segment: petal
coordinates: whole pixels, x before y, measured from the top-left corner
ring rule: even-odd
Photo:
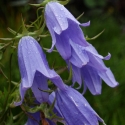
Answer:
[[[56,41],[56,47],[58,51],[64,60],[66,60],[70,58],[71,54],[71,49],[69,41],[70,40],[66,32],[62,32],[60,35],[56,34],[55,33],[56,39],[57,43]]]
[[[103,60],[95,56],[89,52],[87,52],[87,53],[89,57],[89,61],[88,65],[100,71],[103,70],[101,71],[106,71],[106,67],[103,61],[101,61]]]
[[[86,51],[83,51],[81,46],[78,46],[80,45],[73,43],[71,40],[70,43],[72,47],[72,55],[70,59],[69,60],[71,63],[77,67],[81,68],[82,66],[86,65],[89,61],[88,55],[87,55]]]
[[[86,22],[88,23],[82,23],[79,25],[85,27],[90,25],[90,21]]]
[[[111,68],[107,68],[106,72],[99,71],[98,73],[101,78],[105,81],[105,83],[111,87],[115,87],[119,84],[115,79],[113,74],[110,69]]]
[[[58,115],[60,117],[62,117],[62,115],[58,107],[56,102],[55,101],[54,108],[54,114],[55,112],[57,116]],[[48,101],[50,105],[54,102],[55,96],[55,92],[52,92],[49,96],[49,100]]]
[[[92,54],[96,57],[101,58],[99,59],[109,60],[111,56],[111,54],[109,52],[108,55],[105,57],[104,57],[98,54],[97,50],[90,44],[88,44],[90,45],[84,48],[87,52],[88,52]]]
[[[57,100],[57,104],[59,107],[61,112],[65,119],[68,124],[69,125],[98,125],[98,119],[101,119],[102,121],[103,123],[103,121],[91,107],[84,97],[78,92],[75,89],[68,87],[64,90],[66,91],[62,90],[57,90],[56,94]]]
[[[30,116],[25,124],[26,125],[39,125],[40,119],[40,112],[35,112],[37,113],[29,113],[29,117]]]
[[[52,52],[54,47],[56,43],[55,33],[51,26],[51,24],[47,24],[47,26],[51,35],[52,39],[52,45],[50,49],[48,51],[50,54]]]
[[[56,33],[59,34],[63,31],[67,29],[68,28],[68,24],[67,19],[63,10],[64,9],[66,8],[62,7],[64,6],[56,2],[48,2],[48,3],[45,8],[45,17],[47,25],[49,24],[47,23],[51,24],[51,26]]]
[[[19,102],[15,102],[14,105],[17,106],[21,105],[23,101],[25,94],[27,90],[27,88],[23,88],[22,85],[22,83],[20,83],[20,91],[21,101]]]
[[[36,99],[39,103],[46,102],[48,101],[49,95],[47,92],[43,92],[42,90],[48,90],[47,78],[43,76],[40,72],[37,71],[35,74],[35,75],[32,87],[31,88],[33,92]]]
[[[47,119],[46,119],[49,124],[47,125],[58,125],[56,123],[51,120]]]
[[[102,83],[101,80],[100,75],[99,77],[98,72],[92,67],[87,65],[85,66],[81,69],[81,75],[82,75],[85,86],[87,86],[87,87],[93,95],[100,94],[101,94]]]
[[[75,43],[85,47],[89,45],[86,40],[82,31],[78,24],[69,19],[68,18],[68,23],[69,25],[67,31],[67,33],[68,35],[72,42],[73,41]]]
[[[56,73],[54,74],[54,71],[52,75],[54,76],[52,78],[49,79],[52,81],[58,88],[63,89],[65,88],[65,85],[62,80],[61,77],[58,75]],[[54,74],[54,75],[53,74]]]
[[[81,73],[80,68],[75,67],[77,66],[72,65],[73,77],[73,85],[75,82],[79,82],[77,83],[80,85],[80,89],[82,84]]]

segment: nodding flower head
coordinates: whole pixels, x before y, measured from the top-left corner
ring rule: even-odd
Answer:
[[[80,25],[83,26],[88,26],[90,23],[91,22],[80,24],[70,12],[62,5],[57,2],[50,2],[46,5],[45,10],[45,16],[46,24],[49,30],[52,37],[52,46],[49,52],[51,52],[54,46],[55,45],[57,49],[63,58],[63,59],[67,60],[66,59],[70,58],[71,54],[71,50],[70,41],[71,41],[80,45],[84,46],[88,46],[88,44],[85,39],[84,36],[84,35],[80,27]]]
[[[62,80],[58,74],[53,70],[50,69],[44,53],[43,52],[41,47],[38,43],[34,38],[29,36],[25,36],[20,39],[18,47],[18,59],[19,67],[21,75],[20,93],[21,97],[21,101],[17,103],[14,104],[19,105],[21,104],[23,100],[27,89],[31,88],[32,91],[37,101],[41,103],[41,102],[45,102],[48,101],[49,95],[47,92],[40,91],[39,89],[44,90],[48,90],[48,86],[47,81],[48,79],[52,81],[57,87],[62,88],[64,87],[64,84]]]
[[[67,86],[65,89],[66,90],[57,89],[56,93],[57,105],[61,113],[65,120],[68,125],[98,125],[100,120],[103,124],[105,124],[104,122],[92,108],[87,101],[79,92],[72,88]]]

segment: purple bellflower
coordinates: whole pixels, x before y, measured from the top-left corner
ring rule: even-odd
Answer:
[[[85,36],[84,35],[80,27],[81,26],[88,26],[90,23],[91,22],[80,24],[66,8],[62,5],[57,2],[48,2],[48,3],[45,8],[45,16],[46,24],[49,30],[52,37],[52,46],[49,52],[51,52],[54,46],[55,45],[60,54],[63,58],[65,60],[69,59],[71,56],[71,48],[70,41],[71,41],[80,45],[85,46],[83,47],[88,46],[88,44],[83,36]]]
[[[106,60],[110,59],[110,55],[111,56],[109,53],[106,57],[102,57],[101,54],[100,56],[94,47],[90,44],[86,47],[83,47],[79,45],[72,42],[71,44],[72,46],[72,55],[69,61],[71,63],[73,71],[73,83],[77,82],[80,86],[81,88],[82,82],[83,79],[84,83],[84,92],[83,92],[84,94],[87,88],[88,88],[93,95],[100,94],[101,94],[102,82],[102,80],[106,82],[110,87],[115,87],[119,84],[118,83],[115,79],[113,74],[110,69],[111,68],[107,68],[102,60],[102,59]]]
[[[84,93],[87,88],[91,91],[92,94],[100,94],[101,92],[101,79],[103,79],[110,87],[114,87],[118,85],[110,69],[106,67],[102,60],[107,60],[109,59],[111,55],[109,54],[105,57],[99,55],[95,48],[85,40],[85,38],[80,26],[89,26],[89,22],[87,23],[80,24],[66,8],[62,5],[56,2],[50,2],[46,5],[45,10],[45,16],[46,24],[49,30],[52,37],[52,46],[50,50],[49,49],[50,53],[55,45],[58,51],[62,57],[67,63],[71,63],[73,70],[73,83],[77,82],[81,87],[82,83],[82,79],[84,82]]]
[[[92,108],[84,97],[79,92],[74,89],[70,87],[66,86],[66,88],[62,90],[63,89],[57,89],[56,93],[57,105],[59,109],[67,124],[68,125],[99,125],[99,121],[103,123],[104,124],[105,124],[104,122]]]
[[[62,88],[64,87],[64,84],[62,80],[58,74],[53,70],[50,69],[48,65],[47,61],[41,47],[35,39],[29,36],[25,36],[20,39],[18,47],[18,59],[19,67],[21,75],[20,93],[21,97],[21,101],[14,104],[17,105],[21,105],[24,98],[25,94],[27,90],[27,89],[31,88],[32,91],[36,99],[39,103],[46,102],[48,101],[49,95],[47,92],[40,91],[39,89],[44,90],[48,90],[48,86],[47,81],[48,79],[52,81],[57,87]]]

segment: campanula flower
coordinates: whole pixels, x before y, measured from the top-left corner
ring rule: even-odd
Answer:
[[[27,89],[31,88],[32,91],[37,101],[41,103],[44,102],[48,101],[49,95],[47,92],[40,91],[39,89],[44,90],[48,90],[47,79],[51,80],[57,87],[62,88],[64,87],[64,84],[62,80],[58,74],[53,70],[50,69],[47,62],[45,55],[42,50],[41,46],[38,43],[34,38],[29,36],[25,36],[20,39],[18,47],[18,59],[19,67],[21,75],[20,93],[21,97],[21,101],[17,103],[16,104],[16,105],[20,105],[22,102],[24,98],[25,94],[27,90]]]
[[[82,83],[82,79],[84,83],[84,94],[87,88],[88,88],[92,94],[96,95],[97,94],[101,94],[102,82],[102,80],[106,82],[106,84],[110,86],[110,87],[114,87],[118,85],[118,83],[115,79],[113,74],[110,69],[106,67],[102,59],[107,60],[109,59],[111,55],[109,54],[105,57],[99,55],[95,48],[90,44],[86,47],[83,47],[72,42],[71,41],[72,49],[72,55],[69,61],[71,63],[73,71],[73,83],[77,82],[81,87]]]
[[[80,24],[68,10],[62,5],[57,2],[48,2],[48,3],[45,8],[45,16],[46,24],[49,30],[52,37],[52,46],[49,52],[51,52],[54,46],[55,45],[58,51],[65,61],[71,57],[71,48],[70,41],[71,41],[80,45],[85,46],[83,47],[88,46],[88,44],[85,39],[84,36],[84,35],[80,27],[81,26],[88,26],[90,22],[86,23]]]
[[[58,51],[64,60],[71,63],[73,71],[73,83],[77,82],[80,86],[82,85],[82,81],[84,81],[84,93],[87,88],[91,91],[92,94],[99,94],[101,93],[101,89],[102,83],[101,79],[103,79],[109,86],[114,87],[118,85],[110,69],[106,67],[102,60],[106,60],[110,59],[111,54],[109,54],[105,57],[99,55],[95,48],[85,40],[84,35],[82,31],[78,25],[87,26],[90,24],[88,23],[84,24],[80,24],[66,8],[62,5],[56,2],[50,2],[46,5],[45,10],[45,16],[46,24],[49,30],[52,37],[52,46],[50,50],[51,51],[55,45]]]
[[[63,89],[57,89],[56,93],[57,105],[59,107],[60,111],[62,114],[65,120],[68,125],[99,125],[99,121],[103,123],[104,124],[105,124],[104,122],[92,108],[87,101],[79,92],[74,89],[70,87],[66,86],[66,88],[62,90]]]

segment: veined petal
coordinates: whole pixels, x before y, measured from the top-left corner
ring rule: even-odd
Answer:
[[[113,74],[110,69],[111,68],[107,68],[106,72],[99,71],[98,73],[101,78],[105,81],[105,83],[111,87],[115,87],[119,84],[115,79]]]
[[[96,57],[101,58],[99,59],[109,60],[111,56],[111,54],[109,52],[108,55],[105,57],[101,56],[103,55],[98,54],[97,50],[90,44],[88,45],[90,46],[84,47],[83,51],[85,48],[86,51],[91,53],[92,54]]]
[[[81,69],[81,75],[82,75],[85,86],[87,86],[87,87],[93,95],[101,94],[102,82],[100,76],[99,77],[98,72],[92,67],[87,65],[85,66]]]
[[[89,52],[87,52],[88,56],[89,56],[89,60],[88,65],[89,65],[98,70],[106,71],[106,67],[103,61],[101,61],[103,60],[93,55]]]
[[[77,44],[82,46],[85,47],[89,45],[87,41],[86,41],[83,33],[81,29],[78,24],[69,19],[68,18],[68,22],[69,26],[67,30],[67,33],[69,37],[71,40],[72,41]]]
[[[64,119],[63,118],[62,113],[60,111],[59,107],[57,105],[57,101],[55,101],[54,107],[53,112],[54,110],[54,112],[58,117],[62,118],[62,120],[58,119],[54,119],[55,122],[59,121],[60,122],[64,124],[65,125],[67,125]],[[49,95],[49,99],[48,103],[51,105],[54,101],[54,100],[56,97],[55,96],[55,92],[53,92]]]
[[[90,21],[86,22],[88,23],[82,23],[79,25],[85,27],[90,25]]]
[[[58,89],[56,92],[57,104],[68,125],[98,125],[99,123],[98,124],[98,119],[100,119],[104,124],[104,122],[98,115],[91,107],[84,97],[78,92],[75,89],[68,87],[64,90],[62,90]]]
[[[22,82],[20,85],[19,92],[20,90],[21,101],[19,102],[15,102],[14,105],[17,106],[22,104],[25,94],[27,90],[27,88],[22,87]]]
[[[55,33],[56,39],[57,43],[56,41],[56,47],[58,51],[62,57],[62,58],[66,60],[70,58],[71,54],[71,48],[69,40],[70,40],[67,33],[66,32],[62,32],[60,35],[56,34]]]
[[[47,78],[43,76],[40,72],[36,71],[34,79],[33,84],[31,88],[37,101],[40,103],[45,102],[47,102],[49,97],[49,93],[41,91],[44,90],[48,90],[48,87]]]
[[[25,124],[26,125],[39,125],[40,119],[40,112],[35,112],[37,113],[29,113],[29,117],[30,115],[31,117],[30,116]]]
[[[87,64],[89,62],[89,58],[85,50],[84,52],[81,47],[82,46],[78,46],[80,45],[73,43],[70,39],[70,43],[72,47],[72,55],[70,59],[69,60],[72,64],[80,68]]]
[[[52,45],[50,49],[49,48],[48,52],[52,52],[54,47],[56,43],[56,39],[54,30],[52,29],[51,24],[48,23],[47,26],[52,37]]]
[[[78,83],[81,87],[82,83],[81,72],[80,68],[76,67],[77,66],[72,65],[72,69],[73,75],[72,80],[73,78],[73,85],[74,87],[74,83],[77,82],[78,82]]]
[[[58,125],[56,123],[51,120],[47,119],[46,119],[49,124],[50,125]]]
[[[64,8],[65,10],[64,6],[56,2],[48,2],[48,3],[45,8],[45,15],[46,23],[50,23],[52,25],[50,26],[54,28],[53,29],[57,34],[61,34],[60,33],[68,28],[68,24],[67,19],[63,10]]]

